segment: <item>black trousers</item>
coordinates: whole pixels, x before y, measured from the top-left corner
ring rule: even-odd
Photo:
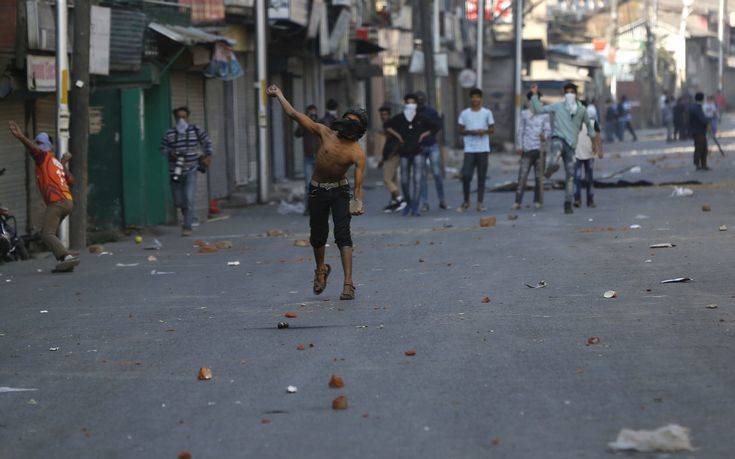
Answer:
[[[466,153],[465,151],[462,169],[462,176],[464,197],[464,201],[469,203],[470,199],[470,187],[475,168],[477,169],[478,183],[478,195],[477,199],[478,203],[484,202],[485,184],[487,173],[489,152],[479,153]]]
[[[703,168],[707,167],[707,163],[708,147],[707,141],[706,134],[693,134],[694,144],[694,155],[693,157],[694,163],[697,169]]]
[[[311,228],[310,241],[312,247],[317,248],[325,246],[329,235],[329,216],[331,212],[334,228],[335,242],[340,249],[344,247],[352,247],[352,243],[350,226],[351,218],[350,207],[351,193],[349,185],[328,189],[310,185],[309,202],[310,230]]]

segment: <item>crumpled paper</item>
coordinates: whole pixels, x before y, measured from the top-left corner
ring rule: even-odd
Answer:
[[[637,431],[625,428],[620,431],[615,442],[608,443],[609,449],[620,451],[625,450],[629,450],[641,452],[671,452],[685,450],[692,451],[693,449],[689,435],[689,429],[676,424],[670,424],[655,430],[639,430]]]

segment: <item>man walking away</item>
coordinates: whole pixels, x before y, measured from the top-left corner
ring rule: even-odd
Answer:
[[[428,202],[428,181],[429,169],[433,176],[437,192],[440,209],[448,209],[445,199],[443,181],[443,173],[441,165],[441,155],[439,145],[436,138],[436,134],[432,133],[421,142],[422,153],[426,161],[428,161],[428,169],[424,163],[424,172],[421,176],[420,187],[421,212],[428,212],[430,208]],[[417,91],[416,94],[418,106],[418,114],[431,120],[441,131],[442,121],[437,111],[426,104],[426,94],[422,91]]]
[[[517,153],[521,156],[515,200],[512,210],[520,209],[530,169],[534,168],[535,175],[534,192],[534,204],[537,209],[541,208],[543,203],[543,173],[544,169],[543,156],[541,150],[541,143],[552,136],[549,114],[534,114],[528,105],[521,113],[521,119],[519,129],[516,136]],[[533,95],[530,91],[526,96],[529,101]]]
[[[587,125],[587,133],[593,140],[593,150],[600,153],[602,149],[600,133],[596,132],[584,106],[577,100],[577,86],[571,82],[564,85],[564,101],[544,106],[539,100],[537,84],[533,84],[531,88],[533,95],[531,102],[534,112],[554,114],[554,127],[550,155],[554,162],[559,155],[563,160],[566,176],[564,210],[565,214],[573,213],[572,206],[574,178],[574,156],[582,123]],[[545,176],[550,177],[548,169]]]
[[[401,211],[407,207],[407,204],[401,195],[398,185],[398,171],[400,164],[400,157],[397,152],[399,144],[396,137],[386,132],[387,124],[391,117],[391,108],[387,105],[382,105],[379,110],[380,118],[383,125],[383,134],[385,138],[382,153],[382,157],[377,166],[383,169],[383,181],[391,196],[389,203],[382,211],[388,213]]]
[[[717,132],[718,124],[718,120],[719,116],[718,109],[714,96],[707,96],[705,103],[703,105],[703,110],[710,124],[710,129],[713,136],[716,136]]]
[[[308,215],[309,211],[308,204],[308,198],[310,183],[315,165],[316,155],[320,147],[320,139],[318,135],[304,129],[300,124],[295,131],[294,135],[298,138],[302,138],[303,146],[303,166],[305,185],[305,206],[304,215]],[[316,105],[310,105],[306,107],[306,114],[312,121],[317,122],[318,116]]]
[[[73,201],[69,186],[75,182],[67,166],[72,155],[66,154],[62,161],[56,160],[50,138],[45,132],[38,134],[33,142],[26,137],[14,121],[10,121],[9,126],[11,134],[19,140],[26,148],[35,163],[35,171],[38,188],[46,205],[41,234],[42,241],[51,250],[58,262],[53,272],[71,272],[79,263],[79,259],[71,254],[56,235],[62,221],[73,211]]]
[[[694,141],[694,152],[693,159],[696,170],[710,170],[707,164],[708,147],[706,135],[708,126],[708,120],[703,110],[704,94],[699,91],[695,96],[695,103],[689,107],[689,129]]]
[[[479,88],[475,88],[470,91],[470,107],[462,111],[459,117],[459,133],[464,136],[464,156],[462,170],[463,193],[464,201],[457,211],[464,212],[470,208],[470,187],[475,169],[477,169],[478,188],[477,205],[477,211],[482,212],[486,210],[484,203],[485,183],[487,174],[489,155],[491,150],[490,143],[490,136],[494,131],[494,118],[492,112],[487,108],[483,107],[483,93]]]
[[[583,123],[580,133],[575,153],[574,194],[574,207],[581,208],[581,184],[582,170],[584,170],[585,177],[586,197],[587,206],[591,208],[596,207],[594,200],[594,193],[593,189],[594,183],[593,171],[594,163],[594,152],[592,140],[587,134],[587,125]],[[599,132],[599,125],[595,120],[594,124],[595,132]],[[600,159],[603,157],[602,151],[599,149],[597,153]]]
[[[396,115],[386,123],[387,132],[399,141],[398,152],[401,159],[401,181],[404,197],[409,205],[403,210],[403,216],[410,214],[414,216],[419,216],[420,180],[425,162],[420,143],[431,134],[437,132],[438,128],[431,120],[422,116],[417,113],[417,97],[413,94],[407,94],[404,98],[404,108],[403,113]]]
[[[366,159],[358,141],[366,132],[368,120],[365,110],[361,108],[353,108],[349,110],[329,127],[315,122],[307,116],[295,110],[285,98],[278,86],[272,85],[266,89],[266,94],[277,99],[288,116],[295,120],[308,131],[320,136],[321,147],[318,153],[309,195],[310,203],[310,241],[314,252],[316,267],[313,285],[313,292],[318,295],[325,290],[331,267],[325,263],[326,244],[329,233],[329,217],[331,213],[334,224],[334,236],[340,252],[344,275],[343,289],[340,296],[340,300],[354,300],[356,295],[355,288],[352,277],[352,263],[353,245],[350,226],[351,216],[363,214],[363,182]],[[354,200],[352,197],[346,173],[354,165],[355,175]]]
[[[674,113],[672,101],[671,97],[667,95],[665,98],[661,108],[661,116],[662,122],[666,130],[666,141],[670,142],[674,140]]]
[[[322,119],[319,122],[330,128],[331,124],[338,118],[338,110],[339,106],[338,102],[334,99],[329,99],[326,103],[326,112]]]
[[[626,129],[633,136],[633,141],[637,141],[637,136],[635,131],[632,125],[632,120],[631,103],[627,100],[627,96],[623,95],[620,102],[618,106],[618,110],[619,128],[621,140],[624,138],[624,133]]]
[[[193,226],[196,191],[197,171],[204,173],[211,164],[212,150],[212,143],[207,133],[196,125],[188,123],[190,112],[188,108],[184,106],[172,110],[175,118],[175,126],[169,129],[162,138],[160,153],[169,159],[169,170],[175,206],[181,210],[183,222],[181,236],[191,236]]]
[[[617,125],[618,123],[616,106],[612,100],[608,99],[606,103],[607,107],[605,115],[605,141],[609,143],[613,143],[614,139],[618,132]]]

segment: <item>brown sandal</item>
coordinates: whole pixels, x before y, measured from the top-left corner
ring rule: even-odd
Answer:
[[[315,275],[313,283],[313,291],[316,295],[320,295],[326,289],[328,277],[331,271],[331,266],[328,264],[325,265],[325,269],[323,272],[319,269],[315,269]],[[323,281],[320,281],[320,274],[324,274]]]
[[[344,285],[342,294],[340,296],[340,300],[354,300],[356,296],[355,288],[353,284],[349,283],[345,283]]]

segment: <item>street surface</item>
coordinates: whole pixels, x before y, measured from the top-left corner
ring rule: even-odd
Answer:
[[[665,144],[659,131],[641,132],[641,142],[606,145],[607,156],[594,167],[598,177],[636,165],[642,169],[609,180],[664,182],[700,181],[691,197],[671,197],[673,186],[597,189],[597,209],[580,208],[571,216],[562,215],[562,191],[547,191],[543,210],[524,207],[513,222],[507,218],[514,195],[506,192],[488,193],[486,214],[498,217],[495,228],[479,228],[479,214],[437,210],[434,189],[429,188],[434,209],[420,218],[381,214],[388,195],[372,173],[366,195],[367,215],[354,219],[356,302],[338,301],[343,276],[332,238],[327,257],[333,269],[325,294],[312,295],[312,249],[294,246],[294,240],[307,238],[308,220],[300,215],[279,215],[273,205],[234,210],[230,219],[202,224],[191,239],[179,238],[177,227],[164,228],[159,252],[142,249],[155,237],[147,234],[139,246],[132,239],[104,246],[113,255],[82,254],[82,264],[70,275],[50,275],[52,260],[44,254],[33,261],[0,265],[0,386],[36,390],[0,393],[0,458],[103,457],[172,458],[187,450],[196,458],[250,457],[593,458],[610,456],[607,447],[621,428],[654,429],[673,422],[689,428],[696,451],[671,457],[732,458],[735,447],[735,291],[732,265],[735,254],[735,124],[729,119],[721,135],[729,156],[722,158],[711,147],[710,172],[693,172],[690,142]],[[489,187],[515,179],[517,158],[494,157],[489,174]],[[199,255],[193,241],[232,241],[233,248]],[[446,183],[451,206],[460,204],[461,184],[455,178]],[[345,394],[349,408],[335,412],[331,400]],[[344,389],[327,387],[332,373],[344,378]],[[197,381],[199,367],[212,368],[213,380]],[[674,277],[693,277],[690,283],[660,284]],[[652,243],[675,243],[675,248],[648,249]],[[286,236],[265,237],[268,229],[281,229]],[[618,298],[603,299],[606,290],[616,290]],[[542,280],[549,282],[547,288],[527,288]],[[587,345],[589,337],[599,337],[599,344]],[[291,328],[275,328],[284,319]]]

